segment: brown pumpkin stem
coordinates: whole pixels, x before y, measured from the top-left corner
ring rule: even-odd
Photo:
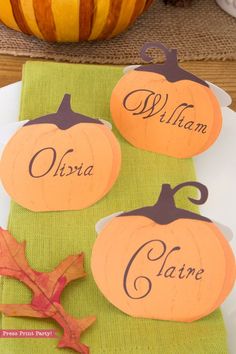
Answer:
[[[172,189],[171,188],[170,184],[163,184],[161,190],[161,192],[157,201],[155,205],[153,206],[156,207],[161,208],[166,210],[176,208],[174,198],[174,194]]]
[[[208,197],[208,190],[206,186],[198,182],[192,181],[188,182],[182,183],[178,185],[173,189],[172,190],[173,196],[181,189],[189,186],[197,188],[200,192],[200,199],[196,199],[188,197],[188,198],[193,204],[200,205],[204,204],[207,201]]]
[[[170,184],[163,184],[160,195],[157,202],[154,206],[154,209],[160,214],[166,215],[168,219],[168,214],[176,215],[184,217],[189,218],[190,215],[193,219],[193,215],[197,215],[185,210],[176,207],[174,199],[174,195],[180,190],[185,187],[193,187],[197,188],[200,192],[200,198],[198,199],[193,198],[189,197],[188,198],[192,203],[197,205],[201,205],[205,203],[208,197],[208,190],[206,186],[198,182],[192,181],[188,181],[190,182],[185,182],[178,185],[172,189]],[[202,220],[202,216],[198,215],[197,218]]]
[[[66,114],[64,113],[69,114],[67,113],[72,112],[71,103],[71,95],[69,94],[65,94],[61,103],[58,109],[57,114]]]
[[[149,218],[160,224],[167,224],[174,221],[178,219],[193,219],[202,221],[211,222],[208,218],[190,211],[176,207],[174,199],[174,195],[181,189],[188,186],[194,187],[198,189],[201,194],[199,199],[192,198],[188,197],[188,198],[193,204],[200,205],[205,203],[208,197],[208,192],[207,187],[200,183],[193,181],[182,183],[172,189],[170,184],[163,184],[160,195],[157,202],[154,206],[150,206],[138,209],[125,213],[121,214],[120,217],[125,216],[144,216]]]
[[[141,50],[140,54],[142,59],[150,64],[146,65],[142,65],[133,70],[135,71],[148,72],[154,73],[162,75],[170,82],[175,82],[183,80],[187,80],[195,82],[204,86],[209,87],[207,83],[203,80],[188,72],[179,67],[177,57],[177,49],[170,49],[166,47],[160,42],[151,42],[145,44]],[[165,55],[166,59],[164,63],[160,64],[156,64],[152,63],[154,58],[147,54],[147,50],[152,48],[156,48],[161,50]]]
[[[205,203],[208,197],[208,192],[207,187],[202,184],[198,182],[192,181],[188,182],[182,183],[173,188],[173,190],[170,185],[171,184],[163,184],[162,187],[160,195],[156,204],[155,205],[159,207],[161,206],[162,208],[168,206],[168,208],[175,208],[174,194],[175,195],[181,188],[192,186],[190,187],[195,187],[200,191],[201,195],[200,194],[200,199],[196,199],[189,197],[188,198],[192,203],[197,205],[201,205]]]
[[[68,129],[74,126],[75,125],[82,123],[90,123],[103,125],[103,124],[100,120],[91,118],[83,115],[79,113],[73,112],[72,108],[71,107],[71,95],[69,94],[65,94],[57,112],[41,117],[37,118],[26,123],[24,126],[27,126],[41,124],[52,124],[56,125],[59,129],[64,130]]]
[[[149,55],[147,54],[147,50],[155,48],[162,50],[164,53],[166,58],[165,65],[171,66],[176,65],[178,64],[177,57],[177,50],[175,49],[170,49],[166,47],[160,42],[152,42],[148,43],[145,43],[140,53],[142,59],[148,63],[153,62],[153,58]]]

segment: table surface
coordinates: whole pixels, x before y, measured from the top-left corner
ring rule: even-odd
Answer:
[[[233,100],[231,107],[232,109],[236,110],[236,61],[191,61],[187,62],[181,63],[181,66],[185,69],[200,77],[217,85],[221,87],[227,91],[231,96]],[[22,74],[22,65],[31,58],[21,57],[17,57],[5,55],[0,55],[0,88],[11,83],[21,80]]]

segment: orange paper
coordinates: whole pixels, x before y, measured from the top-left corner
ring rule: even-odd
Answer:
[[[153,47],[163,50],[166,56],[166,60],[164,64],[152,64],[138,67],[124,75],[113,90],[111,98],[111,110],[113,121],[123,137],[135,147],[179,158],[185,158],[194,156],[201,153],[210,147],[218,137],[222,126],[222,116],[220,107],[216,98],[206,82],[187,72],[179,67],[177,61],[177,54],[176,50],[170,50],[166,48],[160,43],[151,43],[145,45],[142,51],[142,58],[148,62],[152,59],[146,54],[146,50]]]
[[[98,236],[93,249],[91,265],[94,278],[100,290],[110,302],[124,312],[135,317],[188,322],[196,320],[207,315],[220,306],[234,285],[235,279],[235,259],[229,244],[215,224],[205,217],[176,207],[174,203],[174,194],[180,189],[186,186],[197,187],[201,192],[200,200],[189,198],[194,204],[201,204],[205,202],[208,196],[206,187],[196,182],[186,182],[174,188],[167,184],[163,185],[159,200],[154,206],[146,207],[116,216],[107,224]]]
[[[110,129],[100,121],[73,112],[70,107],[70,96],[66,95],[57,113],[38,118],[27,123],[13,136],[5,148],[0,163],[0,175],[3,185],[13,200],[24,207],[33,211],[72,210],[77,210],[88,207],[106,195],[112,187],[118,176],[121,163],[121,153],[119,143]]]

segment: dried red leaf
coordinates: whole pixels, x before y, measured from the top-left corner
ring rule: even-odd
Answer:
[[[38,272],[31,268],[25,256],[25,250],[26,242],[18,243],[9,232],[0,228],[0,275],[3,275],[14,278],[22,282],[32,290],[33,296],[31,304],[13,304],[0,305],[0,312],[2,312],[7,316],[18,316],[44,318],[52,318],[63,328],[64,333],[58,345],[59,348],[66,347],[71,348],[82,354],[89,354],[89,348],[80,342],[80,336],[86,329],[92,325],[95,320],[94,316],[81,319],[77,319],[67,314],[60,302],[60,297],[67,284],[74,280],[81,278],[85,276],[83,264],[84,262],[84,256],[82,253],[78,255],[68,257],[57,266],[53,271],[48,273]]]

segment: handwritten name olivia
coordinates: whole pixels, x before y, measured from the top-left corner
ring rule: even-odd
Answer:
[[[36,178],[40,178],[44,177],[48,175],[52,175],[54,177],[67,177],[72,175],[81,176],[92,176],[93,174],[94,166],[92,165],[87,166],[82,162],[73,166],[66,162],[66,157],[74,152],[74,149],[69,149],[60,157],[57,153],[56,149],[52,147],[47,147],[40,150],[34,155],[30,161],[29,166],[29,173],[31,177]],[[40,172],[36,162],[44,158],[48,160],[48,165],[44,166]],[[51,153],[51,159],[48,159],[48,153]]]
[[[167,112],[168,103],[170,98],[168,94],[160,94],[148,89],[138,89],[133,91],[132,91],[124,98],[123,103],[124,108],[135,116],[140,116],[144,119],[149,119],[153,117],[158,118],[159,123],[165,124],[169,124],[176,127],[184,129],[188,131],[192,131],[203,134],[207,134],[207,125],[200,122],[190,120],[185,116],[194,109],[194,105],[184,102],[175,107],[171,112]]]
[[[154,239],[145,243],[137,249],[129,261],[125,270],[123,280],[123,287],[126,294],[129,298],[134,299],[141,299],[147,297],[151,293],[153,286],[153,282],[159,277],[163,277],[167,279],[178,279],[182,281],[189,279],[196,281],[200,281],[202,278],[205,270],[202,268],[196,269],[196,267],[190,266],[186,266],[185,262],[180,268],[173,264],[174,260],[174,255],[178,253],[178,258],[181,250],[181,246],[176,246],[169,249],[164,241],[158,239]],[[151,275],[145,275],[141,275],[137,277],[131,282],[128,281],[132,276],[132,270],[135,266],[135,262],[139,256],[146,258],[146,262],[156,262],[156,273]],[[139,288],[139,281],[145,282],[146,291],[143,291],[143,286],[140,294]],[[145,259],[143,262],[144,274],[145,274]],[[159,249],[156,255],[155,253],[155,249]],[[135,293],[137,295],[132,295]]]

